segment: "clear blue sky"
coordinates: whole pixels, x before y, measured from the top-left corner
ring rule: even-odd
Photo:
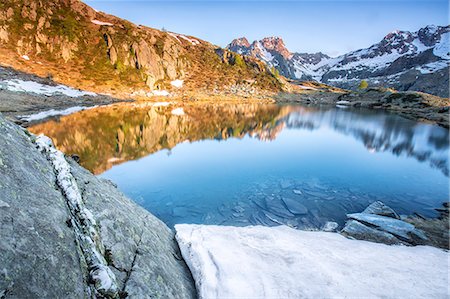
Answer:
[[[85,0],[84,2],[97,9],[126,19],[138,24],[160,29],[164,27],[170,31],[192,35],[224,47],[234,38],[244,36],[251,41],[268,36],[281,36],[290,51],[295,52],[314,52],[321,51],[332,56],[336,56],[352,50],[367,47],[379,41],[389,32],[397,29],[414,31],[429,24],[442,25],[449,25],[449,5],[447,0],[350,0],[344,1],[338,0],[244,1],[233,0],[223,1],[205,1],[143,0],[137,1],[115,0]]]

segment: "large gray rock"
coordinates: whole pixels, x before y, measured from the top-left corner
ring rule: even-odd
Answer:
[[[401,239],[410,243],[415,243],[415,240],[419,239],[424,240],[428,239],[423,232],[415,228],[415,226],[411,224],[404,221],[388,217],[365,213],[355,213],[353,214],[347,214],[347,217],[351,219],[356,220],[362,223],[375,227],[379,230],[387,232]]]
[[[56,179],[50,162],[37,150],[33,140],[23,129],[8,122],[0,114],[0,293],[0,297],[15,298],[89,298],[92,287],[87,280],[89,272],[79,247],[73,227],[67,224],[71,218],[65,198],[55,183]],[[101,241],[106,249],[103,255],[116,277],[117,283],[122,295],[127,295],[131,298],[196,298],[195,287],[189,271],[182,259],[173,235],[172,231],[154,216],[127,198],[110,183],[94,176],[79,166],[74,161],[70,161],[72,172],[82,192],[84,204],[92,213],[99,227]]]
[[[390,245],[395,244],[399,244],[402,242],[393,235],[389,233],[378,230],[367,226],[357,221],[353,220],[349,220],[344,227],[341,232],[343,235],[354,238],[360,240],[364,240],[373,242],[389,244]]]
[[[88,283],[84,281],[87,276],[87,270],[80,256],[73,229],[68,227],[66,223],[69,217],[65,199],[57,188],[55,182],[55,176],[52,168],[49,163],[40,152],[36,150],[23,129],[6,121],[0,116],[0,199],[2,203],[0,211],[0,297],[13,298],[83,298],[88,297]]]
[[[362,213],[374,214],[382,216],[391,217],[391,218],[400,219],[400,216],[391,208],[385,205],[383,202],[379,201],[375,201],[366,208]]]

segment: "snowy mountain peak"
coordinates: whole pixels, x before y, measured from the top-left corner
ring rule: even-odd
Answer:
[[[274,36],[275,37],[269,37],[263,38],[260,42],[265,49],[269,51],[274,51],[278,53],[284,57],[284,58],[289,59],[292,55],[286,47],[282,38]]]
[[[234,39],[229,45],[229,47],[250,47],[250,43],[248,41],[246,37],[239,37],[241,38]]]

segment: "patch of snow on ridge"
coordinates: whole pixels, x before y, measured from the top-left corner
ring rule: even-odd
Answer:
[[[33,121],[40,120],[53,116],[62,116],[71,114],[77,112],[94,108],[98,107],[98,105],[94,105],[96,106],[85,107],[79,106],[72,107],[62,110],[58,110],[52,109],[45,111],[40,112],[36,114],[18,116],[19,119],[29,122]]]
[[[450,59],[450,32],[445,32],[447,33],[442,34],[439,43],[438,42],[433,50],[433,54],[444,59]]]
[[[430,63],[429,63],[415,68],[423,74],[428,74],[433,73],[441,69],[443,69],[449,66],[449,62],[447,61],[437,61]]]
[[[28,55],[22,55],[21,57],[25,60],[29,61],[30,59]]]
[[[100,21],[95,19],[91,20],[91,22],[97,25],[104,26],[114,26],[114,24],[107,22]]]
[[[184,80],[176,79],[178,80],[175,80],[171,81],[171,85],[177,88],[181,88],[183,86]]]
[[[187,41],[193,45],[197,45],[201,43],[198,40],[190,38],[184,35],[171,32],[167,32],[168,34],[174,38],[180,43],[181,43],[180,39],[179,38],[183,39]]]
[[[98,94],[91,92],[83,91],[71,88],[67,86],[63,85],[58,85],[54,86],[41,84],[34,81],[26,81],[18,79],[13,79],[9,80],[0,81],[0,86],[2,86],[8,90],[16,92],[24,92],[29,93],[42,94],[47,96],[51,96],[60,94],[65,95],[71,97],[79,97],[87,95],[91,96],[95,96]]]
[[[382,298],[447,298],[448,253],[440,249],[427,246],[392,246],[364,241],[350,240],[337,233],[302,231],[283,226],[275,227],[250,226],[246,227],[236,227],[180,224],[175,226],[176,235],[182,254],[193,275],[200,298]]]
[[[272,61],[274,59],[273,55],[264,48],[259,41],[256,44],[256,45],[260,51],[262,59],[268,62]]]

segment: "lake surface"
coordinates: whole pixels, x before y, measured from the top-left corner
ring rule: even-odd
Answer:
[[[272,225],[284,224],[303,229],[319,229],[328,221],[337,221],[342,227],[347,213],[358,212],[375,200],[381,200],[402,214],[418,213],[430,217],[436,216],[434,209],[449,199],[448,160],[449,148],[449,131],[441,127],[412,121],[380,111],[356,110],[328,107],[304,107],[297,105],[251,104],[210,104],[144,104],[122,104],[88,110],[31,127],[31,132],[47,134],[64,153],[80,155],[82,165],[97,174],[116,183],[123,192],[171,226],[177,223],[192,223],[234,225],[249,225],[253,224]]]

